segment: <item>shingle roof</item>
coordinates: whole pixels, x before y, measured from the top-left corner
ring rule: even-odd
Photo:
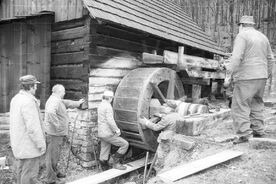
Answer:
[[[222,49],[218,47],[218,44],[211,39],[184,11],[184,10],[175,4],[167,0],[82,0],[89,11],[91,16],[94,18],[110,21],[119,24],[146,32],[163,38],[177,42],[184,45],[187,45],[217,54],[224,54]]]

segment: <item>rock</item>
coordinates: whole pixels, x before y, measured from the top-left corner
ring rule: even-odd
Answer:
[[[249,139],[249,144],[251,148],[256,149],[276,149],[276,139],[266,138],[251,138],[253,139]]]

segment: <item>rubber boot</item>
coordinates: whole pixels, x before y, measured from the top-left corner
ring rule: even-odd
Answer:
[[[99,162],[100,164],[101,170],[104,171],[108,170],[110,167],[107,160],[102,160],[104,161],[100,160]]]
[[[123,156],[123,155],[116,152],[113,157],[114,161],[113,166],[114,169],[123,170],[124,170],[128,167],[122,165],[120,162],[120,161]]]

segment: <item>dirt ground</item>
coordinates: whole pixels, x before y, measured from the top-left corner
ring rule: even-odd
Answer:
[[[178,161],[179,164],[185,163],[212,155],[221,151],[229,149],[232,150],[237,150],[245,153],[240,157],[218,165],[188,177],[180,180],[174,183],[180,184],[184,183],[195,184],[201,183],[206,184],[274,184],[276,183],[276,149],[262,149],[258,150],[250,148],[248,143],[244,143],[233,146],[232,142],[226,142],[220,143],[220,140],[224,140],[228,137],[233,137],[232,123],[232,119],[227,119],[207,129],[199,136],[193,137],[198,144],[194,149],[192,157],[188,159]],[[76,159],[74,162],[70,162],[67,173],[67,177],[65,181],[72,181],[87,176],[92,175],[99,172],[99,170],[95,168],[88,170],[83,168],[77,164]],[[276,139],[276,108],[265,108],[266,126],[266,132],[269,137]],[[125,175],[108,182],[110,184],[123,184],[127,182],[134,182],[137,184],[142,184],[143,172],[143,167],[141,169]],[[0,170],[0,184],[11,184],[15,183],[15,171],[14,166],[7,170]],[[68,144],[64,144],[59,166],[63,172],[65,171],[68,155]],[[9,156],[11,152],[9,147],[8,142],[3,142],[1,136],[0,143],[0,157],[5,156]],[[146,183],[153,184],[160,184],[164,183],[152,174],[150,180]],[[43,181],[45,168],[43,163],[41,165],[41,172],[40,177]],[[14,161],[9,159],[9,163],[14,165]],[[175,160],[179,158],[171,158]],[[70,160],[74,159],[72,156]]]

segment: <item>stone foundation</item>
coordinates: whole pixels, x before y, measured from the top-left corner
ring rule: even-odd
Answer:
[[[87,110],[74,110],[68,111],[69,117],[70,115],[71,122],[69,126],[69,134],[68,138],[70,143],[72,139],[72,134],[74,131],[73,138],[72,147],[72,151],[73,155],[77,158],[78,162],[81,166],[85,168],[89,168],[94,166],[96,165],[95,156],[94,154],[98,155],[97,154],[98,149],[97,128],[97,113],[96,109],[91,109]]]

